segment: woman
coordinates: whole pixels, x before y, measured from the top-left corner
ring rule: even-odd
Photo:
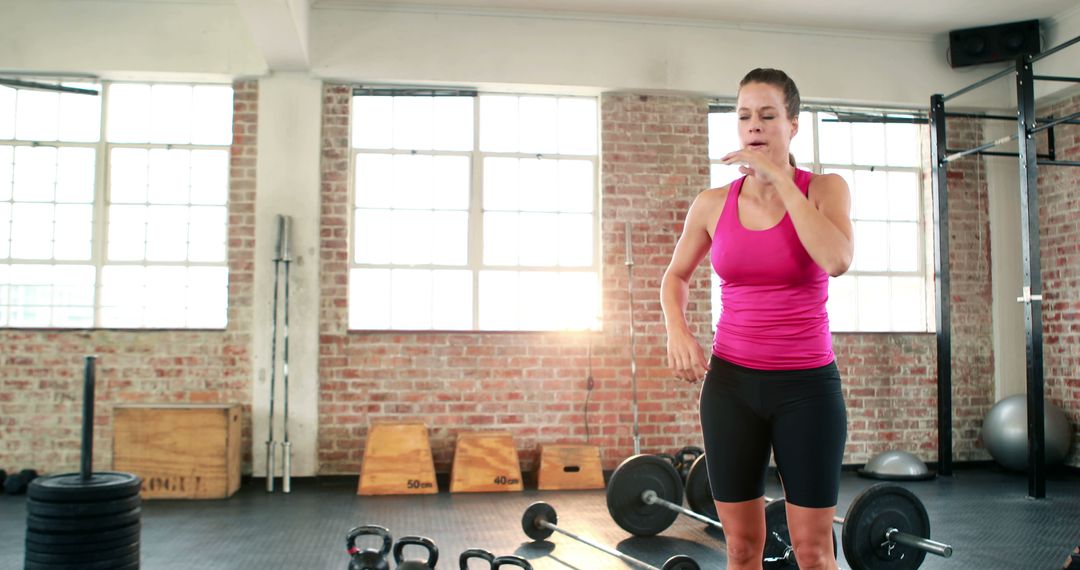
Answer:
[[[844,179],[836,175],[818,175],[796,168],[789,152],[791,139],[797,134],[800,99],[796,85],[783,71],[757,68],[741,80],[736,108],[741,148],[722,157],[723,164],[739,164],[743,177],[729,185],[701,192],[691,206],[660,289],[667,330],[669,365],[676,377],[692,383],[705,376],[700,398],[701,421],[711,489],[724,530],[729,569],[760,568],[765,540],[764,481],[771,448],[784,485],[788,522],[798,564],[802,569],[837,568],[831,534],[846,436],[846,412],[825,309],[829,276],[840,276],[850,267],[853,251],[849,193]],[[690,276],[707,253],[722,282],[722,312],[708,363],[685,318]]]

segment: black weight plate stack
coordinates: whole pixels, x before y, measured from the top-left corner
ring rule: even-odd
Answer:
[[[140,561],[141,502],[140,497],[141,479],[133,474],[113,472],[96,472],[84,481],[78,472],[35,479],[28,488],[25,570],[49,570],[74,569],[89,570],[138,569]]]
[[[880,483],[866,489],[853,500],[844,519],[842,537],[845,556],[853,570],[908,570],[918,568],[922,563],[927,553],[920,549],[885,540],[886,530],[893,528],[909,534],[925,538],[930,538],[930,526],[928,514],[922,502],[909,489],[888,483]]]

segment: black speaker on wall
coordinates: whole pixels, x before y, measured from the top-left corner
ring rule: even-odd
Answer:
[[[1032,55],[1041,52],[1038,19],[983,27],[949,31],[950,66],[954,68],[979,64],[1013,60],[1022,55]]]

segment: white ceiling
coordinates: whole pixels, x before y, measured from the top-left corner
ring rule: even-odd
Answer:
[[[499,12],[558,13],[563,16],[604,16],[618,18],[653,19],[704,20],[730,23],[925,34],[938,34],[949,30],[1034,19],[1044,20],[1080,9],[1079,0],[726,0],[388,0],[377,2],[366,0],[309,0],[311,7],[316,9],[373,7],[410,10],[438,10]]]

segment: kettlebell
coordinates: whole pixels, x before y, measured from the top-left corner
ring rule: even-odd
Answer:
[[[400,538],[393,548],[393,554],[397,570],[429,570],[434,568],[437,562],[439,553],[437,547],[431,539],[425,537],[415,536],[408,536]],[[420,546],[426,549],[428,553],[428,558],[426,562],[422,562],[418,560],[403,560],[403,551],[406,545],[413,545]]]
[[[696,459],[705,453],[702,448],[695,446],[685,446],[676,453],[676,458],[677,462],[675,466],[682,477],[684,484],[688,476],[691,467]]]
[[[462,552],[459,558],[459,564],[460,570],[469,570],[468,566],[469,560],[477,558],[485,560],[488,564],[490,569],[495,558],[494,555],[489,551],[477,548],[473,548]]]
[[[679,468],[679,462],[674,455],[669,454],[665,453],[657,453],[656,456],[669,462],[674,467]]]
[[[38,477],[38,472],[33,469],[24,469],[17,474],[8,475],[3,484],[5,492],[9,495],[17,495],[26,494],[29,483]]]
[[[393,540],[388,530],[384,527],[373,525],[364,525],[353,528],[349,531],[346,538],[347,550],[352,559],[349,564],[348,570],[391,570],[387,558],[390,553]],[[356,547],[357,538],[364,535],[379,536],[382,540],[382,546],[380,550],[368,549],[361,550]]]
[[[513,566],[523,568],[528,570],[532,570],[531,563],[526,560],[525,559],[515,555],[506,555],[495,558],[492,564],[492,569],[495,570],[504,566]]]

